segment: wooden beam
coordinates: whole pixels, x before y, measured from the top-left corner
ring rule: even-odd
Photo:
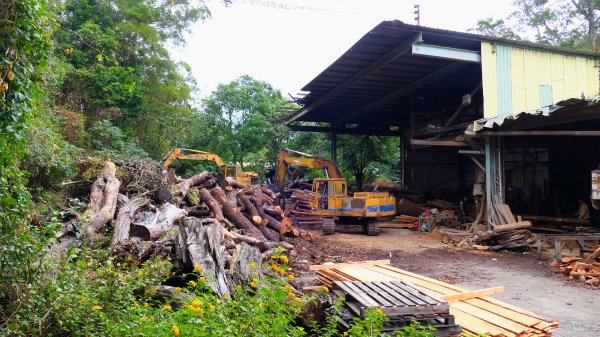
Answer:
[[[472,137],[499,136],[567,136],[590,137],[596,137],[600,136],[600,131],[561,131],[563,130],[554,131],[522,130],[520,131],[487,131],[481,132],[465,131],[465,134]]]
[[[426,85],[463,67],[465,63],[458,62],[454,62],[436,70],[429,74],[405,86],[400,88],[393,92],[373,102],[363,106],[341,117],[333,122],[334,125],[341,125],[366,112],[372,111],[399,98],[411,93]]]
[[[366,127],[333,129],[334,128],[323,126],[317,126],[295,125],[288,125],[287,127],[292,131],[315,132],[331,133],[334,129],[336,134],[349,134],[366,135],[389,136],[401,136],[402,132],[399,130],[393,130],[381,128],[370,128]]]
[[[316,270],[321,270],[341,268],[346,267],[363,266],[367,266],[388,265],[392,262],[388,259],[386,260],[379,260],[362,262],[352,263],[337,263],[317,265],[313,265],[309,266],[309,270],[315,271]]]
[[[349,78],[319,98],[311,104],[302,108],[288,120],[287,125],[293,122],[304,115],[330,101],[353,84],[359,81],[378,69],[393,61],[398,57],[407,53],[412,50],[413,43],[422,41],[422,32],[417,32],[407,40],[395,47]]]
[[[501,225],[497,225],[493,226],[495,232],[496,231],[506,230],[522,228],[531,227],[532,225],[530,221],[523,221],[521,222],[513,223]]]
[[[432,146],[453,147],[469,147],[468,143],[454,140],[432,140],[414,139],[410,139],[410,141],[411,145],[416,146]]]
[[[463,292],[458,294],[446,295],[439,296],[444,300],[451,302],[452,301],[459,301],[479,297],[493,295],[498,294],[504,292],[504,286],[488,288],[472,291]]]

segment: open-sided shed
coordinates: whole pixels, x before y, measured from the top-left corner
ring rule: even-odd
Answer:
[[[303,106],[288,118],[288,125],[291,130],[331,133],[332,139],[332,155],[335,159],[335,142],[337,134],[362,134],[403,137],[402,148],[404,162],[403,183],[413,188],[431,190],[444,186],[457,190],[473,182],[472,172],[477,166],[486,172],[486,189],[488,202],[503,202],[505,198],[503,159],[497,154],[503,152],[502,128],[492,121],[507,120],[511,129],[520,131],[538,129],[542,124],[546,131],[554,127],[555,116],[537,124],[529,118],[514,118],[522,113],[529,114],[543,108],[548,109],[572,98],[588,102],[599,94],[598,67],[599,54],[536,44],[526,41],[517,41],[406,24],[399,21],[384,21],[367,33],[339,58],[304,87],[305,95],[296,100]],[[570,121],[590,121],[598,118],[600,110],[593,103],[576,109],[571,116],[562,116],[561,126]],[[495,128],[478,128],[491,120]],[[527,143],[521,143],[517,147],[528,148]],[[576,127],[585,131],[585,123]]]

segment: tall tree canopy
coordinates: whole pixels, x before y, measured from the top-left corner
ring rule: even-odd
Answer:
[[[600,0],[514,0],[513,5],[515,10],[506,22],[513,22],[507,25],[504,20],[495,20],[491,18],[480,20],[477,26],[471,30],[484,34],[510,38],[518,38],[517,34],[524,36],[532,35],[536,42],[558,46],[596,51],[600,50],[598,42],[598,28],[600,24]]]
[[[210,96],[203,100],[203,110],[198,118],[201,131],[194,143],[195,148],[216,152],[226,161],[248,164],[257,169],[274,165],[278,151],[289,138],[289,133],[281,122],[283,114],[279,109],[293,104],[285,100],[280,92],[264,81],[256,80],[247,74],[227,84],[221,84],[214,90]]]

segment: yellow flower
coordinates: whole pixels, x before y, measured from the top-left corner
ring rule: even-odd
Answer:
[[[194,287],[196,287],[197,283],[193,280],[191,280],[187,283],[191,286]]]
[[[182,290],[182,288],[178,287],[176,287],[175,290],[177,292],[181,292]]]
[[[172,307],[171,306],[167,304],[168,305],[164,305],[163,308],[163,309],[167,311],[171,311],[172,309]]]
[[[278,264],[274,263],[270,266],[274,269],[274,270],[279,268]]]
[[[100,310],[104,309],[102,308],[104,307],[97,305],[95,305],[91,307],[91,310],[95,311]]]
[[[199,279],[198,280],[202,282],[205,282],[205,277],[199,277]]]
[[[329,291],[328,287],[324,286],[322,289],[323,292],[328,293]]]
[[[302,303],[302,299],[298,297],[296,297],[295,300],[300,303]]]
[[[208,310],[214,310],[215,308],[216,307],[212,304],[209,304],[208,308],[210,309]]]
[[[223,298],[223,300],[228,300],[229,298],[229,296],[228,295],[224,295]]]
[[[253,282],[250,282],[250,286],[255,289],[257,288],[257,285],[255,281],[251,281]]]
[[[383,314],[382,310],[379,308],[377,308],[376,311],[378,314]]]
[[[295,277],[293,274],[289,274],[287,277],[288,280],[290,281],[294,281]]]
[[[343,334],[343,336],[348,336],[348,332],[346,330]]]
[[[286,264],[289,262],[289,258],[285,255],[283,255],[279,258]]]
[[[284,292],[285,290],[288,294],[289,293],[294,291],[294,288],[287,284],[284,287]]]
[[[295,293],[291,292],[287,294],[289,295],[288,296],[291,298],[295,298],[296,297]]]
[[[149,307],[149,304],[146,302],[144,302],[143,306],[144,304],[144,307]]]
[[[81,302],[83,303],[87,303],[87,298],[85,296],[81,296]]]
[[[255,269],[256,267],[256,265],[254,261],[253,261],[249,264],[249,268],[251,269]]]
[[[178,326],[177,325],[173,325],[172,327],[172,331],[174,336],[179,336],[180,332],[180,330]]]
[[[195,308],[193,308],[193,310],[195,313],[199,313],[203,311],[203,309],[199,307]]]
[[[192,307],[196,308],[200,307],[201,303],[199,299],[194,299],[191,304]]]
[[[196,273],[201,273],[202,271],[202,269],[200,265],[194,265],[194,267],[193,272]]]

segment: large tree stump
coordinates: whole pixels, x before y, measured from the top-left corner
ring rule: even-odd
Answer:
[[[176,222],[186,216],[188,212],[170,203],[165,203],[155,210],[155,212],[148,211],[144,212],[138,212],[135,219],[135,222],[131,223],[129,233],[130,237],[138,237],[144,240],[153,240],[157,239],[162,235],[171,230]]]
[[[244,242],[239,243],[241,244],[236,245],[230,261],[230,265],[228,274],[234,286],[235,285],[243,285],[253,278],[262,278],[260,273],[256,272],[261,268],[262,262],[262,255],[259,249]]]
[[[120,210],[118,214],[115,226],[113,231],[113,235],[110,246],[112,248],[119,242],[128,238],[129,238],[130,226],[134,218],[136,212],[142,207],[149,204],[149,200],[145,198],[136,198],[124,205]]]
[[[211,218],[202,219],[186,217],[179,222],[180,228],[177,239],[176,250],[178,259],[182,262],[185,269],[192,270],[195,265],[199,265],[202,269],[203,274],[206,276],[206,283],[217,295],[221,297],[230,293],[224,268],[225,264],[225,248],[221,243],[223,239],[223,229],[219,221]]]
[[[91,215],[90,221],[83,226],[82,231],[85,236],[92,237],[94,233],[101,229],[104,225],[112,220],[116,211],[120,184],[122,183],[116,177],[116,168],[114,163],[110,162],[106,162],[102,171],[98,178],[92,185],[90,196],[90,200],[86,214]]]

